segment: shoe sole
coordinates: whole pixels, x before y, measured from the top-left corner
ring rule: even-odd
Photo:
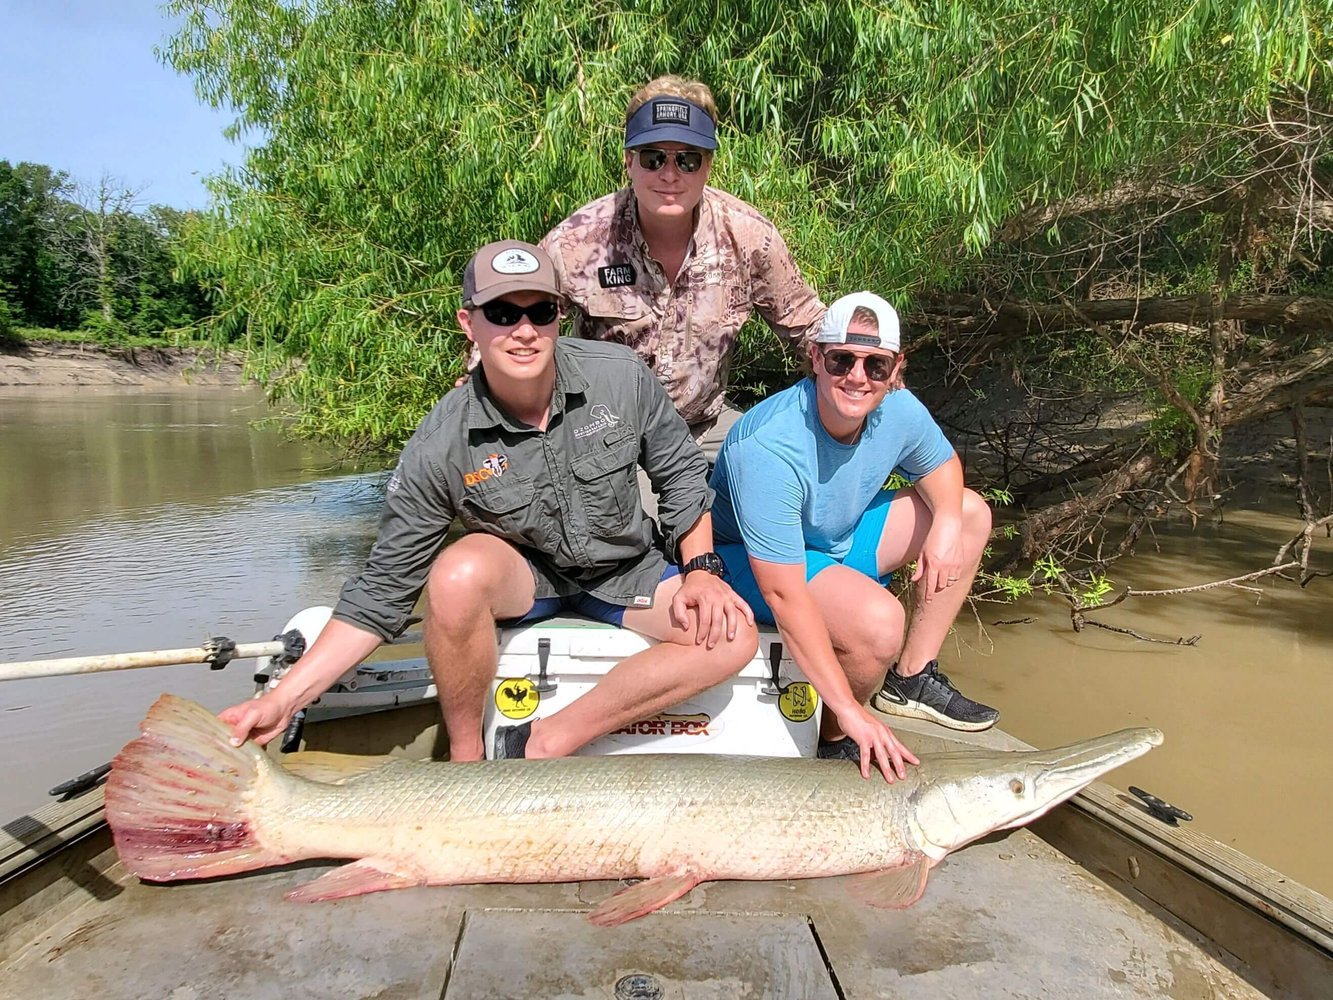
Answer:
[[[998,723],[998,715],[994,719],[983,722],[966,722],[951,718],[925,705],[917,704],[902,705],[882,698],[877,693],[872,700],[873,707],[886,714],[925,720],[956,731],[977,732],[986,730]]]

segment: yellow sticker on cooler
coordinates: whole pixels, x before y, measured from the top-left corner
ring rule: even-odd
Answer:
[[[536,711],[540,701],[540,693],[527,677],[502,679],[495,692],[494,699],[497,710],[506,718],[518,720],[527,718]]]
[[[809,682],[793,682],[783,689],[778,702],[780,712],[789,721],[800,723],[810,720],[814,715],[818,707],[819,697]]]

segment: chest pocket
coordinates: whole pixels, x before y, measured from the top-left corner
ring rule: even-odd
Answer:
[[[641,293],[632,287],[613,289],[595,289],[590,291],[578,303],[584,314],[580,319],[580,334],[585,337],[635,345],[650,317],[649,311]]]
[[[637,476],[638,442],[632,430],[614,436],[606,435],[597,449],[574,459],[571,464],[590,531],[599,535],[621,535],[630,525],[640,507]]]
[[[529,477],[511,474],[491,480],[484,484],[468,488],[462,503],[470,516],[464,520],[468,527],[481,526],[491,527],[501,534],[520,540],[524,538],[531,519],[536,516],[533,511],[534,483]]]

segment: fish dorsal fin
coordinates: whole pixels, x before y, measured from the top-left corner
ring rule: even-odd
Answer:
[[[327,784],[343,784],[386,765],[395,759],[390,755],[367,756],[341,754],[323,751],[304,751],[281,756],[278,760],[287,770],[301,778]]]
[[[853,879],[849,886],[850,892],[859,900],[875,907],[893,909],[905,909],[920,899],[925,889],[931,861],[926,855],[918,854],[901,866],[863,874]]]

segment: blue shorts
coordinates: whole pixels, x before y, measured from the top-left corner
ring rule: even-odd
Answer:
[[[562,597],[537,598],[528,612],[519,618],[498,622],[502,627],[513,627],[530,624],[567,612],[573,612],[595,620],[618,627],[622,625],[626,607],[605,601],[586,592]],[[669,563],[665,568],[658,585],[679,575],[679,567]]]
[[[805,566],[807,583],[829,566],[843,565],[888,586],[893,574],[879,575],[877,551],[896,490],[882,490],[867,509],[855,527],[849,551],[841,560],[825,552],[806,549]],[[729,585],[750,605],[758,621],[774,625],[774,617],[758,586],[743,544],[723,544],[717,550],[727,564]]]

